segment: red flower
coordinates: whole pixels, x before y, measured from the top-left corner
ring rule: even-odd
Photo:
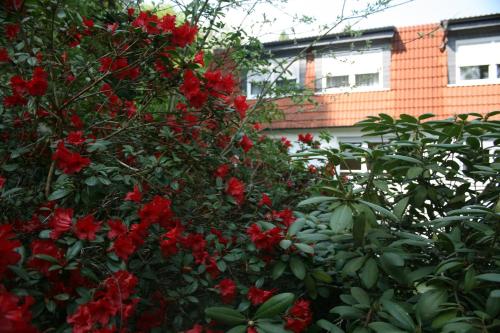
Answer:
[[[30,306],[34,304],[34,299],[30,296],[20,297],[5,290],[5,288],[0,284],[0,332],[5,333],[15,332],[24,333],[34,333],[39,332],[31,323],[32,315],[29,310]]]
[[[77,129],[82,129],[84,125],[84,124],[80,117],[76,114],[72,114],[72,117],[71,115],[70,120],[74,128],[75,127]]]
[[[177,225],[177,226],[169,231],[163,235],[162,236],[160,242],[160,248],[162,252],[162,254],[166,257],[177,253],[178,251],[177,244],[182,233],[183,229],[181,225]]]
[[[113,239],[119,236],[127,233],[127,228],[125,224],[120,220],[109,220],[107,223],[110,229],[108,232],[107,236],[109,239]]]
[[[226,188],[226,193],[233,197],[237,202],[240,206],[243,203],[244,199],[245,184],[241,181],[234,177],[232,177],[228,180]]]
[[[80,219],[76,222],[75,227],[75,233],[78,238],[83,240],[85,239],[90,240],[94,240],[96,237],[96,232],[100,230],[101,226],[101,222],[96,222],[92,215],[88,215]]]
[[[258,201],[258,206],[261,206],[265,205],[269,207],[273,206],[272,205],[272,202],[270,198],[267,194],[263,193],[261,198],[259,202]]]
[[[83,24],[89,29],[90,29],[94,27],[94,21],[92,19],[88,19],[84,17],[82,19]]]
[[[203,331],[203,326],[199,324],[195,324],[192,328],[186,331],[185,333],[202,333]]]
[[[19,95],[25,95],[28,91],[28,82],[24,80],[21,76],[17,75],[14,76],[10,78],[10,85],[12,90],[14,94]]]
[[[191,26],[188,22],[185,22],[184,24],[178,27],[175,27],[172,32],[172,44],[179,47],[184,47],[189,44],[191,44],[194,40],[199,29],[195,26]]]
[[[133,191],[126,194],[125,199],[127,201],[140,202],[142,198],[142,194],[139,189],[138,185],[134,185]]]
[[[239,143],[239,144],[245,152],[247,152],[253,147],[253,143],[247,135],[244,135]]]
[[[204,66],[205,65],[204,60],[204,53],[203,51],[199,51],[195,56],[194,59],[194,63],[196,63],[202,66]]]
[[[216,177],[225,178],[228,173],[230,169],[230,166],[227,164],[223,164],[219,166],[214,173],[215,178]]]
[[[287,149],[291,147],[292,145],[290,141],[285,137],[282,137],[281,140],[282,145],[283,143],[283,147]]]
[[[200,81],[197,77],[192,70],[186,70],[184,73],[183,82],[180,87],[180,90],[184,95],[189,102],[192,107],[197,108],[201,108],[208,99],[208,93],[200,90]]]
[[[253,286],[249,288],[249,290],[247,296],[253,305],[257,305],[265,302],[266,301],[274,294],[275,290],[264,290]]]
[[[304,135],[299,133],[298,140],[306,144],[310,144],[312,143],[314,139],[312,134],[308,133]]]
[[[218,289],[222,299],[223,303],[224,303],[228,304],[233,302],[236,296],[236,291],[237,291],[235,282],[232,280],[228,278],[222,280],[219,284],[214,287]]]
[[[294,304],[288,311],[287,315],[285,317],[286,323],[285,328],[294,332],[294,333],[298,333],[302,332],[311,324],[312,320],[312,312],[310,308],[310,302],[306,300],[297,300]]]
[[[7,179],[1,176],[0,177],[0,189],[2,189],[4,187],[6,180]]]
[[[67,231],[71,229],[72,223],[73,213],[73,209],[69,208],[68,209],[62,208],[56,208],[53,216],[49,224],[53,230],[50,233],[50,237],[53,239],[59,239],[60,235]]]
[[[176,16],[174,15],[167,14],[162,17],[160,22],[157,25],[160,30],[164,33],[173,31],[173,30],[175,27]]]
[[[20,95],[16,94],[13,95],[4,97],[3,103],[6,108],[11,107],[18,106],[22,106],[26,105],[28,101]]]
[[[0,63],[3,62],[9,62],[10,60],[8,52],[6,48],[0,48]]]
[[[6,272],[9,265],[15,265],[21,258],[20,254],[14,251],[17,248],[21,246],[20,242],[16,240],[12,240],[15,238],[15,234],[12,231],[12,226],[8,224],[4,225],[0,225],[0,279],[3,278],[4,273]]]
[[[65,141],[73,145],[78,146],[84,143],[86,139],[83,136],[83,132],[81,131],[71,131],[73,132],[69,132],[67,137]]]
[[[266,231],[262,231],[260,227],[256,224],[252,224],[247,230],[248,235],[257,248],[269,251],[273,250],[273,247],[279,243],[283,238],[280,228],[276,227]]]
[[[135,12],[135,9],[133,8],[128,8],[127,11],[128,16],[133,16]]]
[[[44,96],[48,88],[48,83],[46,79],[36,76],[38,77],[33,77],[28,83],[28,90],[30,95],[33,96]]]
[[[251,326],[252,327],[247,327],[247,329],[246,333],[258,333],[258,332],[255,327]]]
[[[132,238],[125,234],[124,234],[117,237],[112,247],[112,249],[118,257],[126,261],[129,257],[131,255],[135,252],[136,247],[134,243]]]
[[[30,267],[37,270],[46,276],[47,276],[55,271],[50,272],[49,268],[54,264],[46,260],[36,257],[36,255],[41,254],[50,256],[56,259],[61,263],[64,256],[64,252],[59,248],[56,245],[53,240],[38,240],[38,239],[31,242],[30,246],[31,248],[32,256],[28,262],[28,267]]]
[[[16,38],[21,29],[19,24],[10,23],[5,25],[5,33],[7,38],[12,41],[13,40]]]
[[[141,219],[140,221],[150,225],[154,223],[162,222],[167,223],[172,219],[173,215],[171,208],[171,201],[162,197],[157,195],[153,199],[152,201],[145,205],[140,209],[138,214]]]
[[[83,157],[78,153],[74,153],[65,148],[64,142],[60,141],[57,146],[57,150],[55,152],[52,156],[52,159],[57,162],[57,167],[67,174],[71,174],[76,173],[80,171],[84,168],[89,166],[92,161],[88,158]]]
[[[234,106],[236,110],[239,114],[241,119],[244,119],[246,115],[246,111],[248,110],[248,105],[246,102],[246,96],[237,96],[234,100]]]

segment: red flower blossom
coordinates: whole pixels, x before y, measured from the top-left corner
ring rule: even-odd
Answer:
[[[1,176],[0,177],[0,189],[2,189],[4,187],[6,180],[7,179]]]
[[[65,141],[73,145],[78,146],[82,144],[86,141],[85,137],[83,137],[83,132],[81,131],[71,131],[73,132],[69,132],[67,137]]]
[[[100,230],[101,226],[101,222],[96,222],[92,215],[87,215],[76,222],[74,229],[76,236],[80,239],[94,240],[96,237],[96,232]]]
[[[77,129],[82,129],[84,126],[84,124],[80,117],[76,114],[72,114],[70,118],[70,120],[74,128],[75,127]]]
[[[298,140],[306,144],[310,144],[312,143],[314,139],[312,134],[308,133],[304,135],[299,133]]]
[[[234,106],[236,110],[239,114],[241,119],[244,119],[246,115],[246,111],[248,110],[248,105],[246,102],[246,96],[237,96],[234,100]]]
[[[317,168],[313,165],[308,165],[308,169],[309,173],[313,174],[317,173]]]
[[[258,206],[262,206],[266,205],[266,206],[270,207],[272,206],[272,202],[270,198],[267,194],[263,193],[261,198],[259,202],[258,201]]]
[[[232,177],[228,180],[226,188],[226,193],[233,197],[240,206],[243,203],[244,199],[245,184],[241,181],[234,177]]]
[[[0,48],[0,63],[3,62],[9,62],[10,60],[8,52],[6,48]]]
[[[282,137],[281,140],[282,145],[283,143],[283,147],[287,149],[291,147],[292,145],[290,141],[285,137]]]
[[[12,41],[12,40],[16,39],[17,36],[21,29],[20,24],[8,23],[10,24],[5,24],[4,29],[5,27],[5,33],[7,38]]]
[[[120,220],[109,220],[107,223],[110,229],[107,234],[108,239],[113,239],[119,236],[127,233],[127,228],[125,224]]]
[[[73,213],[73,209],[69,208],[68,209],[62,208],[56,208],[53,216],[51,220],[49,225],[51,226],[52,230],[50,233],[50,237],[53,239],[59,239],[60,235],[67,231],[71,229],[72,223]]]
[[[196,63],[202,66],[204,66],[205,65],[204,60],[204,53],[203,51],[199,51],[195,56],[194,59],[194,63]]]
[[[258,332],[255,327],[251,326],[250,326],[246,328],[248,329],[247,330],[246,333],[258,333]]]
[[[19,95],[25,95],[28,91],[28,82],[24,80],[21,76],[17,75],[14,76],[10,78],[10,85],[12,90],[14,94]]]
[[[230,169],[230,166],[227,164],[223,164],[219,166],[214,173],[214,177],[216,177],[225,178],[228,173]]]
[[[182,233],[183,229],[181,225],[177,225],[177,226],[169,231],[163,235],[162,236],[160,242],[160,248],[162,252],[162,254],[166,257],[177,253],[178,251],[177,244],[179,240]]]
[[[34,333],[39,332],[31,323],[32,315],[29,309],[34,303],[34,299],[30,296],[20,297],[10,292],[6,291],[4,287],[0,284],[0,332],[5,333],[15,332],[24,333]]]
[[[188,22],[185,22],[184,24],[178,27],[175,27],[172,32],[172,44],[179,47],[184,47],[189,44],[191,44],[194,40],[199,29],[195,26],[191,26]]]
[[[5,272],[6,272],[9,265],[15,265],[21,258],[20,254],[14,251],[17,248],[21,246],[20,242],[16,240],[12,240],[15,238],[15,234],[12,231],[12,226],[8,224],[4,225],[0,225],[0,279],[4,277]]]
[[[276,227],[266,231],[261,230],[261,228],[256,224],[252,224],[247,230],[248,235],[257,248],[264,250],[269,251],[273,250],[274,246],[276,245],[284,238],[281,232],[281,228]]]
[[[202,333],[203,331],[203,326],[199,324],[195,324],[192,328],[186,331],[185,333]]]
[[[142,198],[142,194],[139,189],[138,185],[134,185],[133,191],[126,194],[125,199],[127,201],[140,202]]]
[[[222,299],[223,303],[229,304],[233,302],[236,296],[236,292],[237,290],[236,285],[234,281],[228,278],[224,279],[214,287],[218,289]]]
[[[185,70],[183,79],[184,80],[180,87],[180,90],[189,102],[192,107],[197,108],[201,108],[208,99],[208,93],[201,91],[200,86],[200,81],[197,77],[192,70]]]
[[[239,144],[245,152],[247,152],[253,147],[253,143],[247,135],[244,135],[239,143]]]
[[[169,223],[173,216],[171,209],[171,201],[162,197],[157,195],[153,199],[152,201],[146,204],[140,209],[138,214],[141,219],[141,221],[149,225],[156,223]]]
[[[132,238],[125,234],[121,234],[123,235],[118,236],[115,241],[112,247],[112,249],[118,257],[126,261],[129,257],[131,255],[135,252],[136,247],[134,243]]]
[[[157,25],[159,29],[160,29],[162,33],[172,32],[175,27],[176,16],[174,15],[166,14],[168,15],[164,15],[158,23]]]
[[[40,77],[35,77],[29,81],[28,84],[28,90],[30,95],[33,96],[44,96],[48,88],[48,84],[47,80]]]
[[[54,241],[50,240],[40,240],[36,239],[30,243],[32,256],[28,262],[28,266],[42,273],[43,275],[48,276],[52,273],[56,273],[54,271],[50,272],[49,269],[53,264],[47,260],[35,257],[39,254],[47,255],[52,257],[56,259],[60,263],[62,263],[64,257],[64,253],[62,249],[58,248]]]
[[[6,108],[18,106],[22,106],[26,105],[28,101],[23,97],[21,95],[15,94],[13,95],[4,97],[3,104]]]
[[[135,9],[133,8],[128,8],[127,11],[128,16],[133,16],[135,12]]]
[[[266,301],[274,294],[275,290],[264,290],[253,286],[249,288],[247,296],[253,305],[257,305],[265,302]]]
[[[82,21],[86,28],[90,29],[94,27],[94,21],[91,19],[89,19],[84,17],[83,16]]]
[[[289,209],[284,209],[281,211],[273,211],[273,219],[277,219],[278,220],[287,228],[288,228],[294,223],[296,219],[293,215],[293,211]]]
[[[310,302],[306,300],[302,300],[298,299],[294,304],[288,311],[285,317],[285,328],[294,332],[294,333],[298,333],[302,332],[311,324],[312,320],[312,312],[310,308]]]
[[[67,174],[71,174],[76,173],[80,171],[84,168],[90,165],[91,162],[89,158],[82,157],[79,153],[74,153],[65,148],[64,141],[60,141],[57,146],[57,150],[55,152],[52,156],[52,159],[57,162],[57,167]]]

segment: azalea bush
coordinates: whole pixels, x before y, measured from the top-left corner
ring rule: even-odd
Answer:
[[[210,330],[224,331],[225,324],[205,317],[204,309],[210,305],[240,304],[240,310],[255,308],[273,296],[296,288],[273,285],[266,276],[277,256],[287,253],[302,253],[300,249],[278,250],[277,245],[286,235],[295,218],[291,209],[312,181],[302,164],[292,162],[284,145],[259,134],[260,125],[254,121],[245,97],[238,93],[238,78],[218,68],[211,51],[203,48],[204,30],[195,24],[199,17],[192,14],[183,20],[169,14],[161,16],[132,7],[102,9],[99,2],[4,1],[1,17],[0,77],[1,81],[0,132],[0,332],[169,332]],[[279,314],[292,321],[304,315],[286,309],[297,299],[296,307],[308,307],[307,301],[288,297]],[[266,226],[254,224],[265,220]]]

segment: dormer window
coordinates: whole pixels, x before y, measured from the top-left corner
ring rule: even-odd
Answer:
[[[476,38],[456,41],[456,64],[455,69],[456,84],[465,84],[500,83],[500,37],[489,37],[487,38]]]
[[[247,86],[246,89],[248,98],[256,98],[262,94],[266,88],[267,90],[270,84],[274,81],[274,88],[284,88],[298,85],[300,80],[300,60],[296,60],[290,66],[290,62],[294,60],[293,58],[277,58],[270,61],[270,65],[261,72],[263,73],[251,72],[247,73],[246,82]],[[265,96],[270,96],[269,91]],[[278,75],[282,72],[284,73],[280,76]],[[287,68],[286,71],[283,69]]]

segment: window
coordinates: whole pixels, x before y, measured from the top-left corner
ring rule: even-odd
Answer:
[[[326,92],[348,90],[376,90],[382,88],[383,64],[383,49],[346,52],[338,52],[327,54],[322,57],[322,90]]]
[[[482,38],[466,40],[460,40],[456,42],[456,81],[460,84],[493,83],[500,82],[500,37],[493,38]]]
[[[269,67],[262,70],[263,73],[249,72],[247,76],[247,94],[248,98],[255,98],[259,96],[268,85],[276,80],[275,87],[278,88],[285,88],[293,86],[299,83],[299,60],[296,61],[289,66],[286,72],[283,71],[290,64],[291,58],[277,58],[270,61]],[[281,72],[285,72],[277,79]]]

